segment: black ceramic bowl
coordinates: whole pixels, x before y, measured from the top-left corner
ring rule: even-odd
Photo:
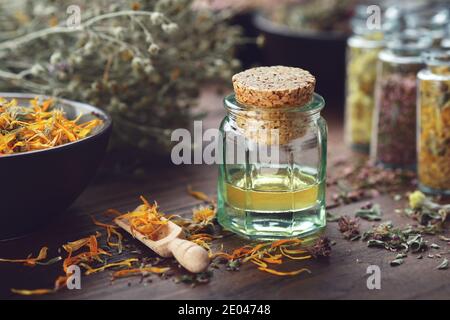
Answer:
[[[263,65],[283,65],[299,67],[309,70],[317,79],[316,90],[324,97],[326,101],[335,101],[334,105],[341,105],[344,99],[345,83],[345,73],[346,47],[347,35],[335,32],[327,32],[295,30],[287,26],[275,23],[265,17],[263,13],[258,12],[254,14],[253,21],[255,27],[265,38],[264,44],[261,49],[261,61]]]
[[[0,239],[6,239],[20,236],[32,231],[46,223],[53,217],[64,212],[82,192],[94,176],[100,164],[105,153],[111,131],[112,125],[110,117],[98,108],[85,104],[62,99],[55,99],[56,106],[64,110],[67,118],[73,119],[82,113],[81,121],[89,121],[95,117],[103,120],[103,124],[93,130],[91,135],[81,140],[48,149],[0,156]],[[0,97],[8,99],[16,98],[21,105],[28,105],[29,101],[38,95],[31,94],[11,93],[0,93]]]

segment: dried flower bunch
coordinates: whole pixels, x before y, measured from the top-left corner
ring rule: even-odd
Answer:
[[[234,45],[240,40],[240,29],[228,26],[225,21],[229,16],[225,10],[217,13],[192,8],[192,0],[85,1],[57,1],[46,0],[32,1],[18,0],[13,3],[6,1],[0,2],[0,57],[2,64],[0,71],[0,90],[31,91],[42,94],[48,94],[82,101],[101,107],[111,114],[115,122],[114,141],[116,146],[127,146],[154,152],[165,151],[170,143],[171,128],[188,127],[195,114],[190,110],[195,105],[201,84],[206,80],[224,78],[229,79],[240,63],[232,57]],[[70,4],[80,7],[81,21],[79,26],[68,25],[70,16],[66,12]]]

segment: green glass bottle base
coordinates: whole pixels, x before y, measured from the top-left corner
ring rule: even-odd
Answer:
[[[316,239],[322,233],[326,226],[325,205],[319,205],[298,211],[276,212],[260,212],[237,210],[226,205],[219,206],[218,215],[218,221],[224,228],[248,239],[255,240],[274,240],[288,238],[302,238],[306,242]]]

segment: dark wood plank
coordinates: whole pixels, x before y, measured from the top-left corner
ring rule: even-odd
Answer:
[[[441,299],[450,297],[449,270],[440,271],[435,270],[438,260],[425,258],[419,261],[410,256],[401,267],[389,267],[389,262],[395,257],[395,253],[369,248],[362,241],[350,242],[342,239],[335,223],[329,223],[325,235],[336,242],[330,258],[287,263],[286,268],[291,269],[305,266],[312,270],[312,274],[293,277],[278,277],[257,271],[253,265],[244,265],[239,272],[231,272],[223,269],[215,270],[210,283],[193,288],[189,285],[176,283],[172,280],[151,276],[152,283],[141,283],[140,278],[119,279],[111,283],[109,271],[82,278],[82,290],[62,290],[55,295],[36,297],[43,299],[241,299],[375,299],[418,298]],[[134,208],[139,203],[138,196],[142,194],[151,199],[157,200],[164,212],[190,216],[193,207],[200,203],[186,194],[186,185],[191,184],[197,189],[205,191],[211,195],[215,195],[217,167],[202,165],[180,166],[160,164],[149,169],[143,177],[112,177],[96,179],[77,201],[68,212],[42,230],[26,237],[6,242],[0,242],[0,257],[20,258],[32,252],[36,254],[42,245],[50,246],[50,256],[57,255],[57,250],[63,243],[94,233],[97,228],[92,223],[89,216],[93,215],[101,219],[103,211],[109,208],[128,210]],[[51,287],[55,278],[62,273],[59,265],[30,267],[0,263],[0,298],[18,298],[10,292],[10,288],[30,288]],[[330,164],[327,171],[337,170],[332,160],[346,155],[352,157],[342,143],[342,118],[329,111],[326,115],[330,127],[329,140],[329,152]],[[221,104],[221,97],[210,88],[204,92],[201,101],[202,107],[210,111],[205,127],[217,127],[224,114]],[[393,212],[395,208],[405,206],[403,201],[394,201],[391,195],[383,195],[372,200],[381,204],[386,220],[390,220],[399,225],[407,225],[412,221]],[[367,267],[374,264],[381,267],[381,290],[367,290]],[[243,245],[247,241],[234,236],[228,236],[221,241],[227,249]],[[356,203],[334,209],[335,214],[352,214],[362,203]],[[448,256],[449,248],[441,241],[442,251]],[[362,231],[373,223],[362,221]],[[147,249],[137,246],[147,255],[153,256]]]

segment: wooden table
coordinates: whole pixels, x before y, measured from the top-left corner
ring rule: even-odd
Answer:
[[[215,271],[210,283],[193,287],[187,284],[177,284],[171,279],[162,279],[151,275],[152,283],[142,282],[139,277],[110,281],[111,272],[107,271],[82,278],[82,290],[62,290],[53,295],[39,296],[34,298],[71,299],[378,299],[415,298],[438,299],[450,298],[450,270],[435,270],[440,261],[436,259],[408,257],[403,265],[393,268],[388,264],[397,255],[384,250],[368,248],[365,242],[359,241],[350,242],[343,239],[335,223],[329,223],[325,235],[336,242],[329,258],[288,263],[286,267],[292,269],[308,267],[313,273],[290,277],[279,277],[258,271],[253,265],[245,265],[237,272],[227,271],[224,267]],[[17,240],[0,243],[0,257],[21,258],[31,253],[35,255],[44,244],[50,248],[49,257],[56,256],[62,244],[94,233],[98,228],[93,225],[89,215],[104,219],[103,213],[106,209],[113,208],[123,211],[133,209],[139,202],[138,196],[142,194],[151,200],[157,200],[164,212],[190,216],[193,208],[200,203],[185,192],[188,184],[215,197],[217,170],[216,166],[198,165],[177,166],[167,163],[155,165],[142,177],[109,177],[97,178],[85,191],[68,212],[43,230]],[[0,263],[0,298],[18,298],[10,292],[10,288],[50,288],[55,278],[62,273],[60,264],[32,268],[15,264]],[[341,117],[326,115],[329,125],[329,160],[344,155],[352,156],[342,144]],[[206,90],[201,97],[201,106],[210,112],[204,127],[217,127],[224,114],[221,104],[221,97],[212,90]],[[384,214],[383,220],[390,220],[399,225],[407,225],[411,220],[393,212],[395,208],[404,206],[404,201],[394,201],[391,195],[384,195],[372,200],[381,204]],[[381,290],[368,290],[366,283],[368,277],[367,270],[368,265],[378,265],[381,269]],[[247,241],[231,234],[222,240],[228,249],[244,245]],[[333,213],[351,215],[362,203],[356,203],[332,209]],[[441,241],[434,239],[429,241],[440,242],[447,257],[450,247]],[[369,228],[372,223],[361,221],[361,231]],[[147,255],[153,255],[145,247],[139,247]],[[328,165],[328,172],[334,170],[333,165]]]

